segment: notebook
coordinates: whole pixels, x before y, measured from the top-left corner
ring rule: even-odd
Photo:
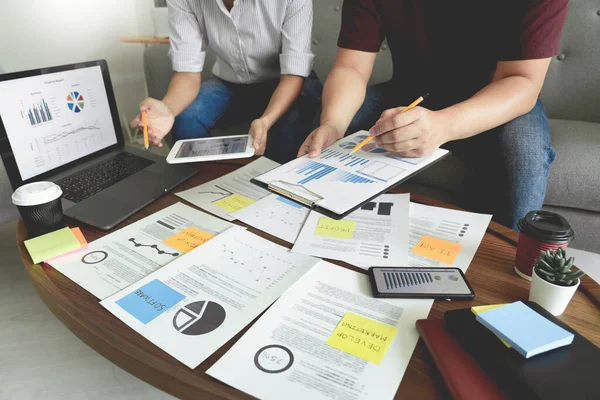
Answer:
[[[520,301],[482,312],[476,314],[476,319],[495,334],[513,347],[521,354],[527,358],[564,346],[570,345],[574,339],[574,335],[545,318]]]
[[[416,326],[438,369],[452,397],[457,400],[507,400],[508,397],[485,372],[479,365],[457,342],[448,332],[443,320],[435,320],[423,319],[416,322]]]
[[[584,399],[600,399],[600,379],[598,379],[598,365],[600,365],[600,349],[568,326],[535,303],[527,301],[526,305],[546,318],[575,335],[572,345],[563,347],[526,359],[513,348],[506,348],[491,331],[477,321],[470,308],[449,311],[444,314],[447,329],[480,365],[493,380],[512,398],[541,399],[545,400]]]
[[[361,131],[340,140],[323,150],[317,158],[301,157],[256,177],[252,182],[280,195],[291,199],[334,219],[341,219],[367,202],[413,176],[448,155],[448,150],[437,149],[430,155],[420,158],[406,158],[379,148],[372,142],[364,146],[356,154],[350,154],[353,148],[369,135],[367,131]]]

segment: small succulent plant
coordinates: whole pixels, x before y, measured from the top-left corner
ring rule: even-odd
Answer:
[[[577,284],[579,280],[584,274],[584,272],[576,268],[575,270],[571,270],[574,262],[574,257],[566,258],[566,252],[563,248],[559,248],[555,251],[551,249],[546,251],[541,251],[542,256],[535,263],[534,268],[539,277],[550,283],[562,286],[572,286]]]

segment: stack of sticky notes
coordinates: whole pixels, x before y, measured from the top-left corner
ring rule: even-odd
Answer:
[[[562,328],[519,301],[511,304],[499,305],[488,310],[476,312],[476,319],[502,340],[511,346],[526,358],[551,350],[571,344],[574,338],[573,334]]]
[[[45,261],[64,256],[87,248],[87,242],[79,228],[71,228],[65,227],[65,228],[31,239],[25,241],[24,244],[28,251],[32,259],[35,264]]]

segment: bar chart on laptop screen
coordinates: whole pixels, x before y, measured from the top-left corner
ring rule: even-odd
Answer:
[[[0,112],[22,179],[27,179],[103,149],[117,142],[107,95],[100,67],[91,67],[69,71],[31,76],[10,81],[2,81],[0,87]]]

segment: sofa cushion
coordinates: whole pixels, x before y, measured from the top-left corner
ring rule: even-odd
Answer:
[[[546,195],[545,204],[553,206],[571,207],[577,209],[600,212],[600,124],[576,121],[550,119],[549,123],[552,137],[552,144],[557,153],[557,158],[551,166]]]

